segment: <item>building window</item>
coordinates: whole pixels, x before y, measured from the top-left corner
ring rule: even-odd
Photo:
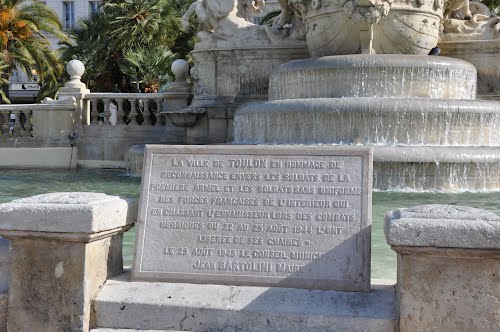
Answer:
[[[74,8],[74,4],[75,3],[67,1],[69,2],[63,2],[63,5],[64,29],[69,29],[74,27],[75,19]]]
[[[93,13],[99,12],[100,8],[99,9],[100,2],[98,1],[89,1],[89,6],[90,14],[95,14]]]

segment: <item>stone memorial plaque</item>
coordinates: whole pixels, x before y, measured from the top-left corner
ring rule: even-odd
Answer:
[[[156,146],[146,146],[145,166],[143,172],[136,247],[132,280],[271,286],[358,291],[370,291],[370,265],[372,154],[371,149],[322,146],[254,146],[233,145],[217,146]]]

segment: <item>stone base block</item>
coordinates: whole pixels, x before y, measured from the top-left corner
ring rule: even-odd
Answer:
[[[71,243],[51,240],[33,239],[26,239],[14,241],[11,245],[11,254],[12,262],[10,267],[11,281],[9,292],[9,309],[8,313],[9,331],[32,331],[49,332],[88,331],[91,316],[90,303],[100,287],[108,277],[119,274],[122,270],[122,259],[121,254],[122,234],[88,243]]]
[[[2,293],[4,294],[0,294],[0,332],[6,332],[7,330],[7,322],[8,302],[8,294],[6,293]]]
[[[24,148],[4,148],[0,148],[0,155],[5,156],[0,159],[0,168],[75,168],[77,164],[78,149],[69,147],[56,147],[48,148],[44,147]]]
[[[164,283],[146,282],[129,282],[130,274],[124,274],[116,278],[107,281],[94,304],[95,319],[96,327],[103,328],[148,330],[217,331],[285,331],[289,332],[340,331],[396,331],[398,324],[396,299],[394,285],[375,285],[371,293],[365,293],[277,288]]]
[[[415,249],[409,250],[402,248],[397,248],[399,253],[398,258],[399,290],[401,294],[400,312],[400,331],[432,331],[438,327],[442,331],[494,331],[500,329],[500,299],[499,295],[500,275],[500,252],[491,250],[476,250],[474,255],[474,250],[437,250],[433,248],[423,248],[415,255]]]
[[[96,329],[92,329],[91,332],[181,332],[183,331],[164,330],[148,330],[128,329],[114,329],[102,328],[98,328]]]
[[[500,324],[500,217],[491,212],[463,206],[431,204],[393,211],[386,214],[384,228],[387,241],[398,254],[398,282],[397,287],[400,310],[400,332],[439,331],[499,331]]]

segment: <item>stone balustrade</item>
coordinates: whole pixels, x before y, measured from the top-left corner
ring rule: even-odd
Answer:
[[[160,120],[160,113],[169,109],[166,105],[168,99],[172,93],[164,92],[166,93],[89,93],[84,95],[83,100],[89,102],[91,106],[88,115],[81,117],[84,119],[91,119],[87,124],[83,121],[82,125],[107,125],[111,126],[122,125],[130,125],[155,126],[165,125],[165,122]],[[50,101],[50,103],[30,104],[8,105],[0,105],[0,132],[2,136],[24,136],[33,136],[33,131],[34,112],[40,112],[39,115],[43,117],[43,112],[59,111],[74,112],[76,108],[74,100],[68,101],[64,99],[61,101]]]
[[[19,165],[26,167],[44,167],[49,164],[53,167],[60,167],[76,159],[75,166],[94,168],[98,167],[126,168],[127,153],[131,146],[149,144],[182,144],[186,142],[186,129],[168,122],[162,113],[176,112],[188,106],[191,100],[191,89],[186,80],[189,69],[187,62],[181,59],[174,61],[172,68],[175,78],[167,92],[159,93],[133,93],[91,92],[81,80],[85,67],[79,60],[71,60],[65,68],[71,79],[59,91],[56,100],[48,99],[39,104],[9,105],[0,105],[0,149],[15,149],[8,151],[10,158],[5,163],[0,163],[0,167],[15,167]],[[34,151],[19,148],[32,149],[41,148],[58,148],[60,163],[53,164],[54,158],[42,155],[36,165],[27,164],[25,157]]]
[[[0,105],[0,136],[5,137],[32,137],[39,133],[34,132],[35,122],[40,121],[40,117],[48,116],[52,112],[71,112],[75,111],[75,104],[74,100],[63,100],[64,102],[51,103],[33,104],[5,105]]]
[[[148,126],[157,126],[166,124],[160,118],[160,113],[164,110],[164,106],[167,101],[168,93],[90,93],[85,95],[85,99],[90,101],[90,125],[97,125],[99,124],[108,126],[125,125],[133,126],[137,125]]]

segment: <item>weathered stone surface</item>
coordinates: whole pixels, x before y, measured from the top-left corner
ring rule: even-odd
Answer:
[[[164,330],[156,330],[130,329],[122,329],[104,328],[95,328],[97,329],[92,329],[91,332],[180,332],[182,331]]]
[[[145,175],[142,189],[137,248],[134,270],[135,280],[161,280],[178,282],[217,283],[363,291],[369,291],[371,192],[371,153],[369,149],[355,149],[332,147],[252,146],[177,146],[147,146]]]
[[[7,294],[9,279],[9,244],[10,242],[6,239],[0,238],[0,332],[4,332],[7,331],[7,322],[8,294]]]
[[[10,239],[10,267],[8,323],[9,331],[36,331],[45,332],[88,331],[90,327],[91,302],[106,279],[122,272],[122,233],[131,226],[137,210],[134,202],[114,196],[92,193],[55,193],[44,195],[40,195],[0,205],[0,235]]]
[[[394,285],[374,285],[371,293],[312,290],[279,288],[165,283],[145,282],[130,282],[127,274],[107,281],[95,300],[96,326],[101,328],[156,329],[194,331],[238,331],[242,332],[259,331],[316,332],[323,331],[397,331],[397,306]]]
[[[137,214],[137,205],[134,200],[121,198],[100,193],[78,192],[71,193],[55,193],[45,194],[19,199],[0,205],[0,229],[8,231],[21,231],[67,233],[97,233],[133,224]]]
[[[7,322],[8,302],[8,295],[7,293],[3,293],[1,294],[0,295],[0,332],[6,332],[7,330]]]
[[[16,240],[12,242],[11,256],[12,262],[10,267],[11,279],[9,290],[9,308],[8,319],[9,331],[37,331],[44,332],[88,331],[90,326],[91,302],[95,297],[101,285],[105,282],[107,278],[119,274],[122,270],[122,260],[121,253],[122,235],[117,235],[113,237],[89,243],[79,243],[33,239]]]
[[[402,332],[435,330],[437,326],[443,331],[497,331],[500,326],[500,295],[499,291],[500,279],[500,218],[495,214],[482,210],[468,207],[445,205],[426,205],[393,211],[386,215],[385,230],[387,241],[398,254],[398,289],[400,305],[400,328]]]
[[[9,246],[10,242],[6,239],[2,238],[0,238],[0,293],[4,293],[7,292],[9,279]]]
[[[429,247],[483,249],[500,249],[500,217],[493,213],[486,211],[469,207],[444,205],[425,205],[404,209],[400,209],[386,214],[384,229],[387,241],[392,246]]]
[[[477,44],[470,43],[472,41],[493,42],[500,39],[500,16],[493,14],[486,5],[475,1],[462,1],[462,4],[467,5],[467,11],[463,5],[462,8],[456,8],[457,1],[454,5],[449,1],[450,6],[456,11],[453,17],[443,22],[443,32],[440,37],[440,41],[450,41],[469,42],[469,46],[472,52],[478,54]],[[465,18],[467,15],[469,18]]]
[[[66,169],[69,167],[76,168],[77,162],[78,149],[65,146],[63,147],[26,147],[31,145],[29,142],[18,142],[19,145],[23,144],[22,147],[0,147],[0,154],[4,156],[8,156],[8,158],[0,158],[0,168],[24,168],[28,169],[35,168],[43,168]],[[24,137],[20,139],[25,139]]]
[[[500,279],[500,253],[496,250],[497,254],[496,258],[487,258],[487,250],[475,257],[468,257],[467,252],[448,257],[439,251],[423,255],[413,254],[398,255],[398,287],[400,302],[400,332],[433,331],[437,328],[441,331],[498,331],[500,327],[500,295],[499,291]]]

